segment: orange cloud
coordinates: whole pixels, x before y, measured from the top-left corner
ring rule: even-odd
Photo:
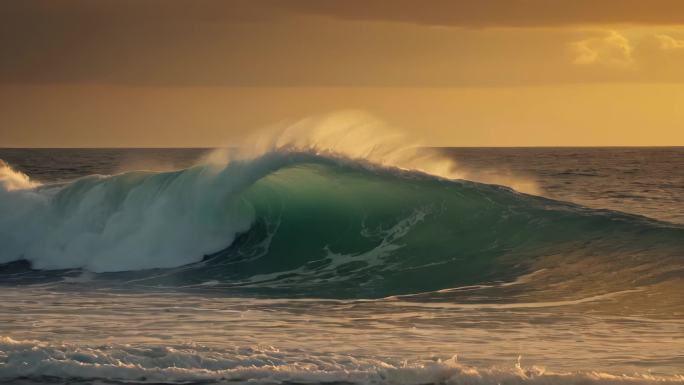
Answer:
[[[616,31],[612,30],[606,32],[605,35],[592,37],[572,43],[571,48],[575,56],[574,63],[580,65],[591,65],[595,64],[600,65],[617,68],[631,68],[634,64],[634,60],[632,56],[633,49],[629,40],[624,36]]]
[[[668,35],[662,34],[658,34],[654,36],[659,42],[660,48],[664,50],[671,50],[684,49],[684,40],[679,40],[672,37]]]

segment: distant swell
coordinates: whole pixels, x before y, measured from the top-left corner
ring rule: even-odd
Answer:
[[[540,284],[558,288],[562,282],[566,293],[586,291],[590,295],[623,289],[621,282],[648,285],[669,281],[683,270],[684,227],[609,211],[600,211],[514,192],[506,187],[439,178],[416,172],[373,167],[366,164],[298,152],[275,151],[252,160],[231,162],[226,166],[199,166],[172,172],[132,172],[111,176],[91,176],[63,184],[36,186],[4,165],[6,178],[0,191],[0,263],[27,260],[33,269],[48,270],[80,269],[103,274],[97,278],[161,285],[251,290],[301,295],[369,297],[416,293],[472,285],[509,282],[534,271],[542,270]]]

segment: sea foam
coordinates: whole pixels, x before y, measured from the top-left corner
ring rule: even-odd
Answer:
[[[277,166],[278,161],[272,157],[264,157],[250,162],[233,162],[222,167],[200,166],[173,172],[132,172],[111,176],[89,176],[66,184],[38,186],[26,178],[12,174],[12,178],[0,186],[0,263],[26,258],[37,269],[56,269],[83,268],[97,272],[173,267],[201,260],[205,254],[215,252],[229,245],[237,234],[248,229],[254,220],[252,209],[237,198],[240,192]]]
[[[193,344],[177,346],[138,346],[126,345],[80,346],[66,344],[52,345],[35,341],[20,341],[0,336],[0,380],[53,377],[74,379],[102,379],[122,381],[174,383],[192,381],[248,382],[257,384],[314,383],[386,384],[415,385],[430,383],[453,384],[545,384],[549,385],[606,384],[617,385],[684,384],[683,376],[661,376],[644,373],[617,375],[592,371],[582,372],[550,372],[539,366],[524,367],[518,362],[506,367],[476,367],[460,363],[455,356],[449,359],[429,359],[394,362],[371,358],[324,354],[320,355],[295,351],[283,351],[271,346],[236,347],[225,350]]]

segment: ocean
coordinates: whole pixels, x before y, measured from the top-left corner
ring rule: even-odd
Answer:
[[[449,161],[456,178],[320,152],[281,149],[217,164],[212,149],[0,149],[0,383],[27,384],[404,384],[684,384],[684,147],[665,148],[434,148],[425,150]]]

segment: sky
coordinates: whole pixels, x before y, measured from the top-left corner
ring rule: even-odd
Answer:
[[[342,110],[362,110],[394,127],[422,138],[423,144],[459,146],[529,146],[684,145],[684,1],[678,0],[326,0],[21,0],[0,3],[0,147],[223,147],[267,126]]]

